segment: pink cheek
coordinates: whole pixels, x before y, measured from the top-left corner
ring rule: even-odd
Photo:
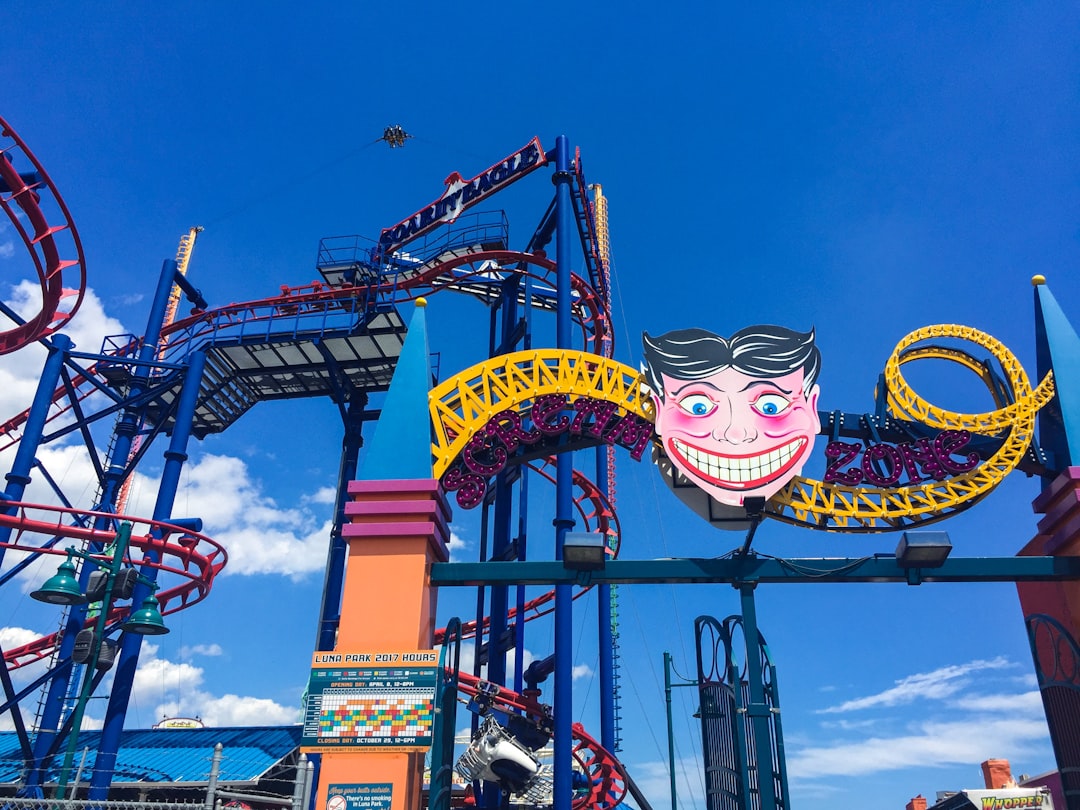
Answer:
[[[678,432],[696,436],[704,436],[709,434],[711,421],[710,416],[700,417],[694,417],[679,409],[663,412],[658,428],[661,434],[670,431]]]
[[[796,408],[778,417],[771,418],[760,415],[756,416],[758,428],[763,434],[775,437],[800,432],[814,433],[812,422],[807,411],[803,408]]]

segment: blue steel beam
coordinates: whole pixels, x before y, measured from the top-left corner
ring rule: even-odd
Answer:
[[[442,587],[474,586],[484,583],[533,585],[699,583],[800,583],[815,582],[848,583],[889,582],[915,584],[937,582],[1010,582],[1080,580],[1080,556],[950,558],[937,568],[909,568],[902,566],[894,555],[883,554],[860,558],[802,558],[786,559],[756,556],[752,553],[738,558],[675,558],[647,560],[609,560],[603,570],[583,574],[565,569],[560,561],[459,563],[434,563],[431,572],[431,584]]]
[[[94,800],[106,799],[112,779],[140,652],[143,635],[127,632],[122,635],[116,670],[103,725],[88,796]],[[189,426],[193,424],[206,358],[205,352],[195,351],[190,355],[187,373],[177,402],[176,423],[169,444],[164,453],[164,463],[152,517],[156,521],[170,521],[184,463],[188,457],[187,448],[191,435]],[[146,549],[140,573],[151,582],[157,581],[157,570],[145,562],[160,563],[161,551]],[[152,593],[150,587],[140,581],[132,593],[133,604],[139,604]],[[151,533],[160,538],[160,528],[154,528]],[[78,735],[79,729],[75,728],[70,733]]]
[[[567,584],[556,584],[554,619],[555,676],[554,697],[555,713],[553,803],[554,810],[570,810],[572,802],[572,676],[573,636],[571,587]],[[558,309],[556,323],[557,349],[571,349],[571,237],[572,217],[571,184],[572,180],[569,143],[565,135],[556,138],[556,169],[553,181],[556,187],[556,252]],[[561,453],[556,462],[555,557],[561,561],[566,534],[574,528],[572,479],[573,460],[569,453]]]

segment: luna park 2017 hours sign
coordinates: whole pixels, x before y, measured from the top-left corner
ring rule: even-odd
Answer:
[[[1055,394],[1050,373],[1035,389],[1014,355],[994,338],[969,326],[931,325],[904,336],[886,362],[883,395],[888,417],[863,416],[842,431],[840,412],[819,412],[821,355],[813,331],[758,324],[724,336],[698,327],[644,336],[641,371],[590,353],[558,350],[520,352],[493,358],[441,384],[430,393],[436,475],[462,508],[480,504],[492,477],[510,465],[601,442],[623,446],[636,461],[648,449],[664,480],[685,503],[719,528],[743,528],[751,505],[769,517],[811,528],[850,532],[883,531],[939,520],[979,501],[1026,457],[1033,434],[1036,414]],[[903,366],[924,359],[943,359],[960,365],[981,377],[1000,407],[978,414],[955,413],[923,400],[904,379]],[[801,475],[821,434],[830,437],[824,446],[824,475],[818,480]]]

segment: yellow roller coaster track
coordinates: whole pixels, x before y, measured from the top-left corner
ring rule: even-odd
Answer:
[[[943,480],[890,488],[854,487],[831,484],[796,476],[768,505],[769,515],[784,521],[811,527],[844,531],[879,531],[941,519],[978,501],[1004,479],[1021,461],[1032,439],[1036,414],[1055,394],[1050,373],[1033,391],[1027,375],[1015,356],[995,338],[970,327],[954,325],[933,325],[912,332],[899,343],[885,366],[888,411],[894,416],[944,430],[951,429],[992,436],[1008,431],[1001,446],[991,457],[972,470]],[[915,393],[903,377],[901,366],[915,360],[932,358],[953,361],[975,372],[989,385],[986,369],[964,352],[949,348],[915,345],[933,339],[959,339],[986,349],[1000,364],[1013,395],[1013,402],[1005,407],[979,414],[960,414],[934,406]]]
[[[500,411],[517,408],[539,396],[550,394],[566,394],[570,401],[586,396],[618,404],[625,411],[652,422],[654,418],[652,402],[642,391],[643,376],[631,367],[587,352],[568,350],[546,349],[517,352],[499,356],[472,367],[445,381],[429,393],[429,406],[434,432],[432,449],[434,474],[439,479],[475,433],[486,425]]]

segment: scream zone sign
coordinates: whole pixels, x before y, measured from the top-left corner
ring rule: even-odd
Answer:
[[[969,327],[942,325],[915,330],[900,341],[886,365],[885,382],[890,416],[937,430],[934,436],[897,444],[832,441],[826,445],[823,481],[801,475],[821,428],[817,379],[821,363],[813,334],[774,326],[750,326],[726,338],[701,329],[677,330],[655,338],[644,334],[644,373],[597,355],[566,350],[535,350],[498,356],[447,380],[429,393],[434,474],[464,509],[482,503],[489,479],[512,463],[603,442],[626,448],[637,461],[650,446],[667,484],[700,514],[745,518],[744,499],[765,497],[768,516],[809,528],[849,532],[884,531],[939,520],[977,502],[1018,465],[1032,440],[1036,412],[1055,395],[1051,374],[1034,389],[1014,355],[992,337]],[[967,353],[939,345],[943,339],[966,341],[987,350],[999,363],[1012,400],[1007,406],[981,414],[953,413],[927,403],[907,385],[900,368],[906,363],[925,358],[945,358],[977,372],[984,367]],[[974,435],[998,437],[998,449],[982,459],[969,445]],[[713,505],[703,510],[684,494],[690,490]]]

